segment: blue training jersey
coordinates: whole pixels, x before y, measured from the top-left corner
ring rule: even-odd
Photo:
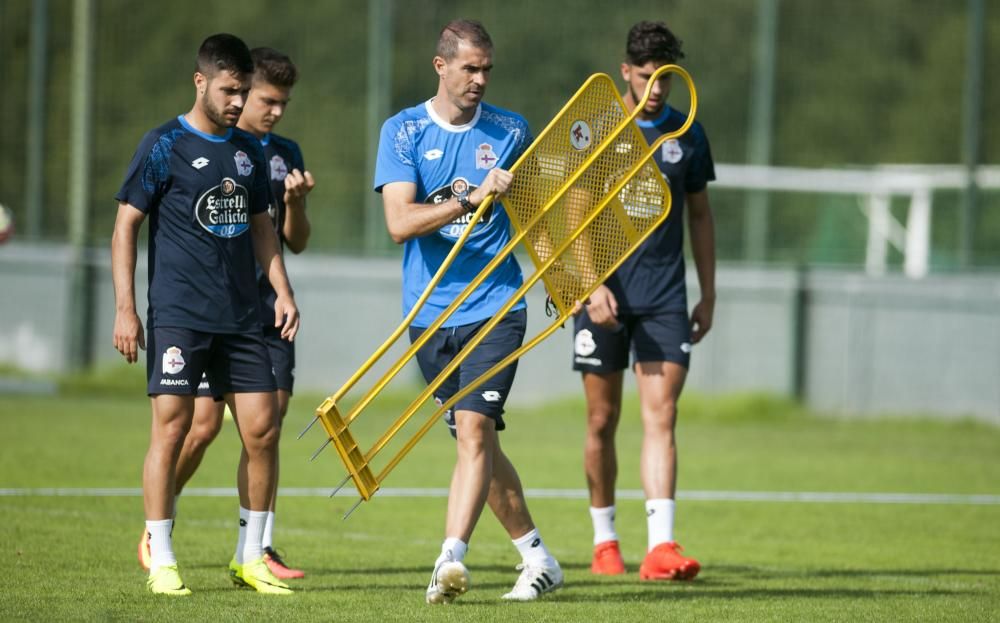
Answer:
[[[380,193],[383,186],[393,182],[409,182],[416,185],[417,202],[442,203],[465,189],[475,190],[493,167],[509,169],[532,141],[527,122],[519,115],[481,102],[472,121],[460,126],[449,124],[438,115],[429,101],[405,110],[386,121],[381,132],[374,181],[374,189]],[[494,202],[486,211],[447,272],[415,319],[413,326],[428,327],[510,240],[510,220],[500,202]],[[408,314],[470,220],[472,214],[466,214],[429,235],[405,241],[403,264],[403,315]],[[524,281],[515,257],[510,254],[444,323],[445,327],[465,325],[492,317]],[[526,307],[522,298],[512,310]]]
[[[253,135],[234,128],[221,137],[202,133],[180,116],[146,134],[134,155],[116,199],[130,204],[148,216],[148,326],[185,328],[212,333],[236,333],[260,330],[259,297],[256,280],[256,265],[250,230],[250,216],[268,210],[270,194],[261,145]]]
[[[288,174],[295,168],[304,173],[305,167],[301,150],[296,142],[276,134],[268,133],[260,141],[267,166],[267,172],[273,201],[269,210],[281,248],[284,248],[285,240],[283,232],[286,214],[286,207],[284,199],[285,188],[284,181]],[[276,293],[263,271],[258,266],[258,286],[261,303],[261,320],[265,327],[274,327],[274,307],[276,299]]]
[[[695,121],[687,132],[678,138],[664,142],[653,157],[669,183],[672,200],[671,212],[666,220],[605,283],[616,296],[620,310],[631,313],[647,313],[661,311],[687,311],[685,273],[683,216],[686,194],[700,192],[715,178],[714,165],[707,136],[701,124]],[[636,122],[650,144],[662,135],[680,128],[686,120],[686,115],[666,105],[661,115],[655,120],[641,120]]]

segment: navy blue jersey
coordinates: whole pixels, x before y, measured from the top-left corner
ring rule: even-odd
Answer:
[[[142,140],[130,164],[123,185],[114,198],[130,204],[149,216],[148,272],[148,326],[185,328],[212,333],[238,333],[260,329],[259,297],[249,217],[267,210],[270,199],[266,168],[260,143],[253,135],[234,128],[221,137],[202,133],[180,116],[148,133]]]
[[[687,132],[677,139],[667,140],[653,157],[669,183],[672,200],[671,211],[667,219],[605,283],[616,296],[620,308],[623,312],[644,313],[659,311],[687,311],[685,279],[683,216],[686,194],[700,192],[715,178],[714,166],[707,137],[701,125],[696,120]],[[686,115],[666,105],[663,112],[656,120],[636,121],[647,141],[651,143],[662,135],[680,128],[686,120]]]
[[[296,142],[275,134],[267,134],[260,141],[267,167],[273,201],[269,212],[275,227],[279,242],[283,248],[285,241],[283,231],[286,213],[286,207],[284,199],[285,189],[284,179],[294,168],[304,173],[305,167],[301,150]],[[274,306],[276,299],[276,293],[262,270],[258,266],[258,285],[261,304],[261,319],[265,326],[274,326]]]

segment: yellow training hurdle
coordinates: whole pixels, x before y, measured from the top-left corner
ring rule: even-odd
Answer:
[[[666,64],[654,73],[641,100],[630,115],[610,76],[600,73],[589,78],[511,168],[515,181],[502,200],[514,228],[513,238],[348,412],[342,415],[337,405],[406,330],[450,266],[465,241],[494,198],[488,198],[478,209],[411,311],[369,359],[340,388],[316,409],[316,419],[299,435],[300,439],[318,418],[328,435],[328,441],[313,455],[313,459],[331,440],[349,473],[340,486],[352,478],[363,502],[371,499],[385,478],[448,409],[554,332],[571,316],[578,301],[585,301],[667,217],[671,208],[670,188],[652,158],[664,142],[684,134],[694,121],[698,99],[691,76],[680,66]],[[363,451],[348,427],[469,295],[481,284],[522,241],[536,270],[433,381],[411,403],[368,451]],[[370,463],[506,314],[541,279],[558,312],[552,324],[440,406],[376,475]],[[661,136],[650,146],[634,122],[649,96],[653,83],[668,74],[677,74],[684,80],[691,96],[687,120],[678,130]]]

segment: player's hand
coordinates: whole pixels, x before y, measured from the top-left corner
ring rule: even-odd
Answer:
[[[284,182],[285,188],[284,201],[286,205],[301,202],[315,186],[314,178],[308,170],[301,172],[297,169],[292,169],[285,178]]]
[[[279,295],[276,299],[275,304],[275,328],[281,328],[281,338],[292,342],[299,328],[300,322],[300,316],[296,305],[292,297]]]
[[[123,355],[129,364],[135,363],[138,359],[138,350],[146,348],[143,328],[141,320],[135,312],[127,313],[118,312],[115,316],[113,336],[114,347]]]
[[[591,320],[599,326],[608,329],[615,329],[619,326],[618,317],[618,304],[616,298],[609,288],[601,284],[595,292],[583,303]]]
[[[696,344],[708,333],[712,326],[715,300],[703,298],[695,306],[692,311],[691,317],[692,333],[692,343]]]
[[[513,179],[513,174],[505,169],[495,168],[489,171],[486,177],[483,181],[474,191],[470,193],[468,199],[471,204],[477,207],[491,194],[498,196],[504,194],[511,186]]]

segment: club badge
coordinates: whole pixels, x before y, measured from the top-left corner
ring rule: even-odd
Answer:
[[[183,370],[186,363],[182,355],[181,349],[175,346],[172,346],[167,348],[162,357],[162,369],[164,373],[175,375],[179,373]]]
[[[495,167],[498,159],[493,149],[493,145],[486,143],[480,145],[476,152],[476,169],[491,169]]]
[[[678,140],[676,139],[669,139],[662,144],[661,151],[661,159],[665,162],[673,164],[679,162],[683,156],[683,151]]]
[[[282,181],[288,176],[288,168],[283,158],[279,155],[274,155],[270,161],[270,176],[272,180],[278,181]]]
[[[234,153],[234,160],[239,174],[243,176],[250,176],[253,170],[253,163],[247,154],[241,150]]]

